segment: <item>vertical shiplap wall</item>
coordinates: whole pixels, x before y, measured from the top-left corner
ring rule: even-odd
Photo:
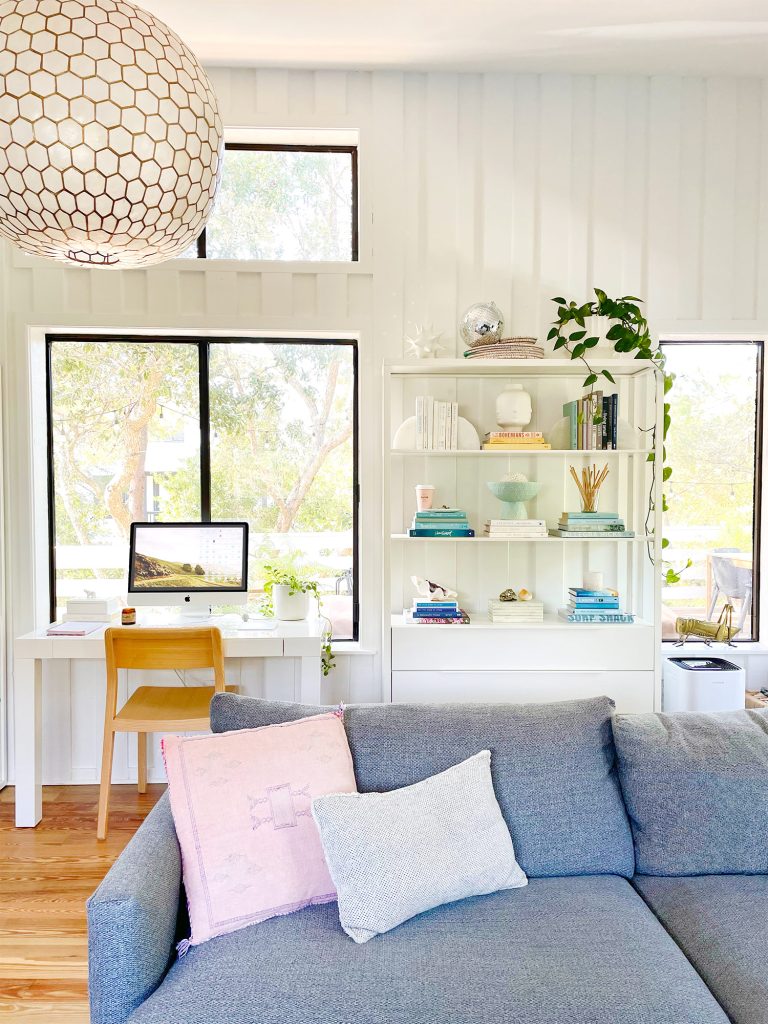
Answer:
[[[227,125],[240,127],[355,128],[360,131],[361,261],[357,266],[178,262],[145,271],[99,272],[47,264],[6,248],[0,254],[3,338],[8,636],[30,629],[34,618],[33,575],[45,553],[34,549],[31,475],[29,327],[49,327],[325,331],[358,332],[361,350],[363,653],[341,658],[329,685],[329,699],[375,700],[383,695],[378,661],[381,557],[380,367],[382,359],[403,354],[403,336],[425,322],[442,332],[447,356],[460,353],[455,322],[470,301],[492,297],[503,309],[511,332],[545,335],[554,293],[585,300],[594,286],[644,296],[657,331],[768,334],[768,97],[766,80],[286,71],[214,68],[211,72]],[[93,757],[83,744],[82,708],[70,699],[70,681],[48,679],[52,697],[44,725],[49,757],[48,778],[87,777]]]

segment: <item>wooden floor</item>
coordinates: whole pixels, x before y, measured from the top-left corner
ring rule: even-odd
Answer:
[[[43,821],[34,829],[16,829],[13,824],[13,788],[0,791],[0,1020],[54,1024],[86,1024],[89,1020],[87,997],[87,936],[84,904],[165,788],[154,784],[143,797],[133,786],[112,786],[109,836],[103,843],[96,840],[98,786],[45,787]]]

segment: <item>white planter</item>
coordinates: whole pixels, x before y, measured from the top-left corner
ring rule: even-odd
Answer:
[[[530,395],[525,391],[520,383],[512,382],[499,394],[496,400],[496,417],[497,423],[502,429],[513,430],[521,430],[530,423],[532,416],[532,404]]]
[[[284,584],[274,584],[272,592],[274,614],[277,619],[287,621],[301,620],[307,617],[308,606],[308,593],[298,592],[291,595],[289,586]]]

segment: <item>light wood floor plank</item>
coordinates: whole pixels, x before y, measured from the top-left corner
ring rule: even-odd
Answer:
[[[44,820],[34,829],[15,829],[12,787],[0,792],[0,1020],[31,1024],[88,1024],[87,973],[87,934],[84,904],[165,788],[154,784],[141,796],[134,786],[112,786],[109,836],[103,844],[96,841],[97,786],[60,786],[44,788]]]

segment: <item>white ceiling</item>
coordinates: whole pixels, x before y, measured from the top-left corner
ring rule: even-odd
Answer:
[[[768,71],[768,0],[486,0],[208,0],[139,0],[140,4],[172,26],[205,63],[308,68],[385,68],[433,70],[599,73],[765,75]]]

